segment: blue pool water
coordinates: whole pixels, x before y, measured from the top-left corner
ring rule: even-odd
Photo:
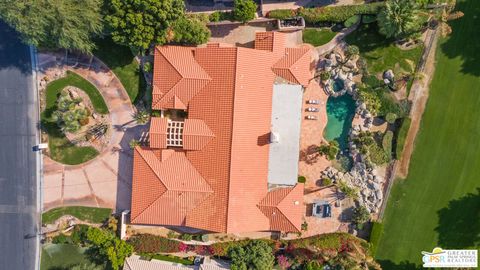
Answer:
[[[324,134],[325,139],[329,141],[335,140],[339,143],[341,151],[348,148],[348,134],[351,127],[356,108],[354,99],[350,95],[346,94],[339,97],[330,97],[328,98],[326,107],[328,120],[327,125],[325,129]]]
[[[335,79],[334,81],[333,79],[332,88],[334,92],[336,92],[341,91],[344,87],[344,83],[343,81],[339,79]]]

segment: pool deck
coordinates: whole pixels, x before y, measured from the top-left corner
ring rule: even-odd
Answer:
[[[319,145],[323,142],[327,142],[322,135],[327,123],[327,117],[326,104],[328,97],[320,85],[314,80],[312,80],[309,86],[305,90],[303,97],[302,120],[300,142],[300,149],[303,150],[312,145]],[[318,160],[318,161],[312,164],[308,164],[303,161],[299,161],[299,175],[305,176],[307,180],[305,187],[306,191],[312,191],[319,188],[317,181],[320,179],[320,173],[332,163],[322,156]],[[320,105],[310,105],[305,102],[312,99],[320,100]],[[316,107],[321,110],[318,112],[308,112],[304,111],[309,107]],[[304,118],[308,115],[314,115],[318,117],[318,120],[307,120]]]

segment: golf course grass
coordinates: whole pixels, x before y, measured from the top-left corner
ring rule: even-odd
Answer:
[[[411,163],[408,177],[404,180],[398,180],[392,190],[384,219],[384,228],[375,257],[382,265],[383,269],[420,269],[422,262],[421,251],[430,251],[437,246],[444,248],[478,248],[480,244],[480,90],[480,32],[478,26],[480,22],[480,0],[457,0],[457,8],[466,14],[463,18],[450,22],[453,32],[449,37],[441,41],[437,53],[436,71],[431,86],[429,100],[422,121]]]

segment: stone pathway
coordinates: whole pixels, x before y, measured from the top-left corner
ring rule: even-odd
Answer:
[[[126,92],[118,78],[98,59],[93,58],[91,66],[96,68],[56,66],[48,66],[60,60],[53,55],[39,54],[40,70],[55,68],[66,68],[75,72],[94,84],[102,95],[109,109],[111,121],[111,135],[108,147],[98,156],[92,160],[82,164],[73,166],[60,164],[45,155],[44,159],[43,205],[45,210],[61,206],[76,205],[112,208],[118,210],[129,209],[130,203],[132,164],[132,154],[128,144],[131,139],[138,138],[142,130],[146,130],[146,126],[137,126],[132,117],[135,111]],[[49,57],[55,59],[48,61]]]

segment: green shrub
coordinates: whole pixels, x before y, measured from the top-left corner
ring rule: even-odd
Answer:
[[[352,217],[352,221],[357,225],[359,225],[363,224],[368,221],[369,221],[370,217],[370,213],[368,209],[364,206],[359,206],[354,209]]]
[[[254,19],[257,10],[257,6],[255,2],[252,0],[234,0],[233,17],[234,15],[235,20],[242,22],[246,22]]]
[[[148,73],[154,70],[153,69],[153,68],[151,63],[149,62],[145,62],[143,66],[143,68],[144,72]]]
[[[389,113],[386,114],[385,119],[389,124],[394,124],[397,118],[397,115],[394,113],[389,112]]]
[[[361,17],[360,15],[355,15],[351,17],[344,22],[344,26],[348,28],[356,24],[360,21]]]
[[[196,19],[190,18],[182,17],[175,22],[172,29],[173,29],[174,36],[173,41],[185,45],[197,45],[202,44],[207,42],[210,37],[210,30],[206,27],[205,23],[202,22]]]
[[[395,154],[397,159],[400,159],[402,156],[405,144],[405,142],[411,123],[411,119],[407,117],[403,119],[400,127],[397,134],[396,143]]]
[[[320,74],[320,77],[323,82],[325,82],[331,78],[331,76],[330,72],[326,71],[322,71]]]
[[[272,10],[268,12],[267,17],[270,18],[282,20],[294,17],[296,16],[296,12],[295,10],[287,9],[278,9],[276,10]]]
[[[339,145],[337,141],[332,141],[328,143],[330,144],[323,144],[318,147],[318,150],[320,154],[326,156],[327,160],[334,160],[336,157],[340,149],[339,150]]]
[[[143,234],[139,235],[135,235],[130,238],[129,241],[130,244],[133,245],[135,252],[159,253],[163,252],[167,253],[178,252],[180,248],[180,244],[181,242],[158,236],[147,234]]]
[[[63,234],[60,234],[52,238],[52,243],[55,244],[72,244],[73,242],[71,238],[71,237],[68,236]]]
[[[362,15],[362,23],[367,24],[371,23],[376,22],[377,18],[375,15]]]
[[[211,22],[230,21],[234,21],[233,14],[232,12],[228,12],[216,11],[212,13],[211,13],[209,17],[209,21]]]
[[[304,176],[298,176],[298,183],[305,183],[306,181],[306,177]]]
[[[189,234],[184,234],[180,235],[179,239],[186,241],[191,241],[193,239],[193,235]]]
[[[382,147],[381,147],[376,143],[375,143],[368,148],[368,156],[370,159],[370,161],[377,165],[382,165],[390,161],[390,156],[387,155],[387,154]]]
[[[371,255],[374,256],[375,256],[378,246],[378,244],[383,233],[383,224],[378,222],[372,222],[372,227],[369,238]]]
[[[88,225],[80,224],[74,227],[71,237],[72,242],[77,245],[79,245],[85,243],[87,240],[87,235],[89,226]]]
[[[332,185],[333,181],[329,178],[323,178],[322,181],[322,185],[324,186],[328,186]]]
[[[382,141],[382,146],[384,150],[387,155],[387,156],[391,157],[392,152],[392,148],[393,132],[389,130],[384,135]]]
[[[372,15],[377,14],[384,5],[385,4],[381,2],[358,5],[332,6],[321,7],[311,8],[300,8],[298,11],[298,15],[303,16],[307,24],[314,25],[327,22],[340,23],[344,22],[350,18],[356,15],[366,15],[364,14]]]
[[[382,87],[386,84],[381,80],[380,80],[374,75],[363,75],[361,80],[367,87],[371,88],[375,89],[374,88]]]

